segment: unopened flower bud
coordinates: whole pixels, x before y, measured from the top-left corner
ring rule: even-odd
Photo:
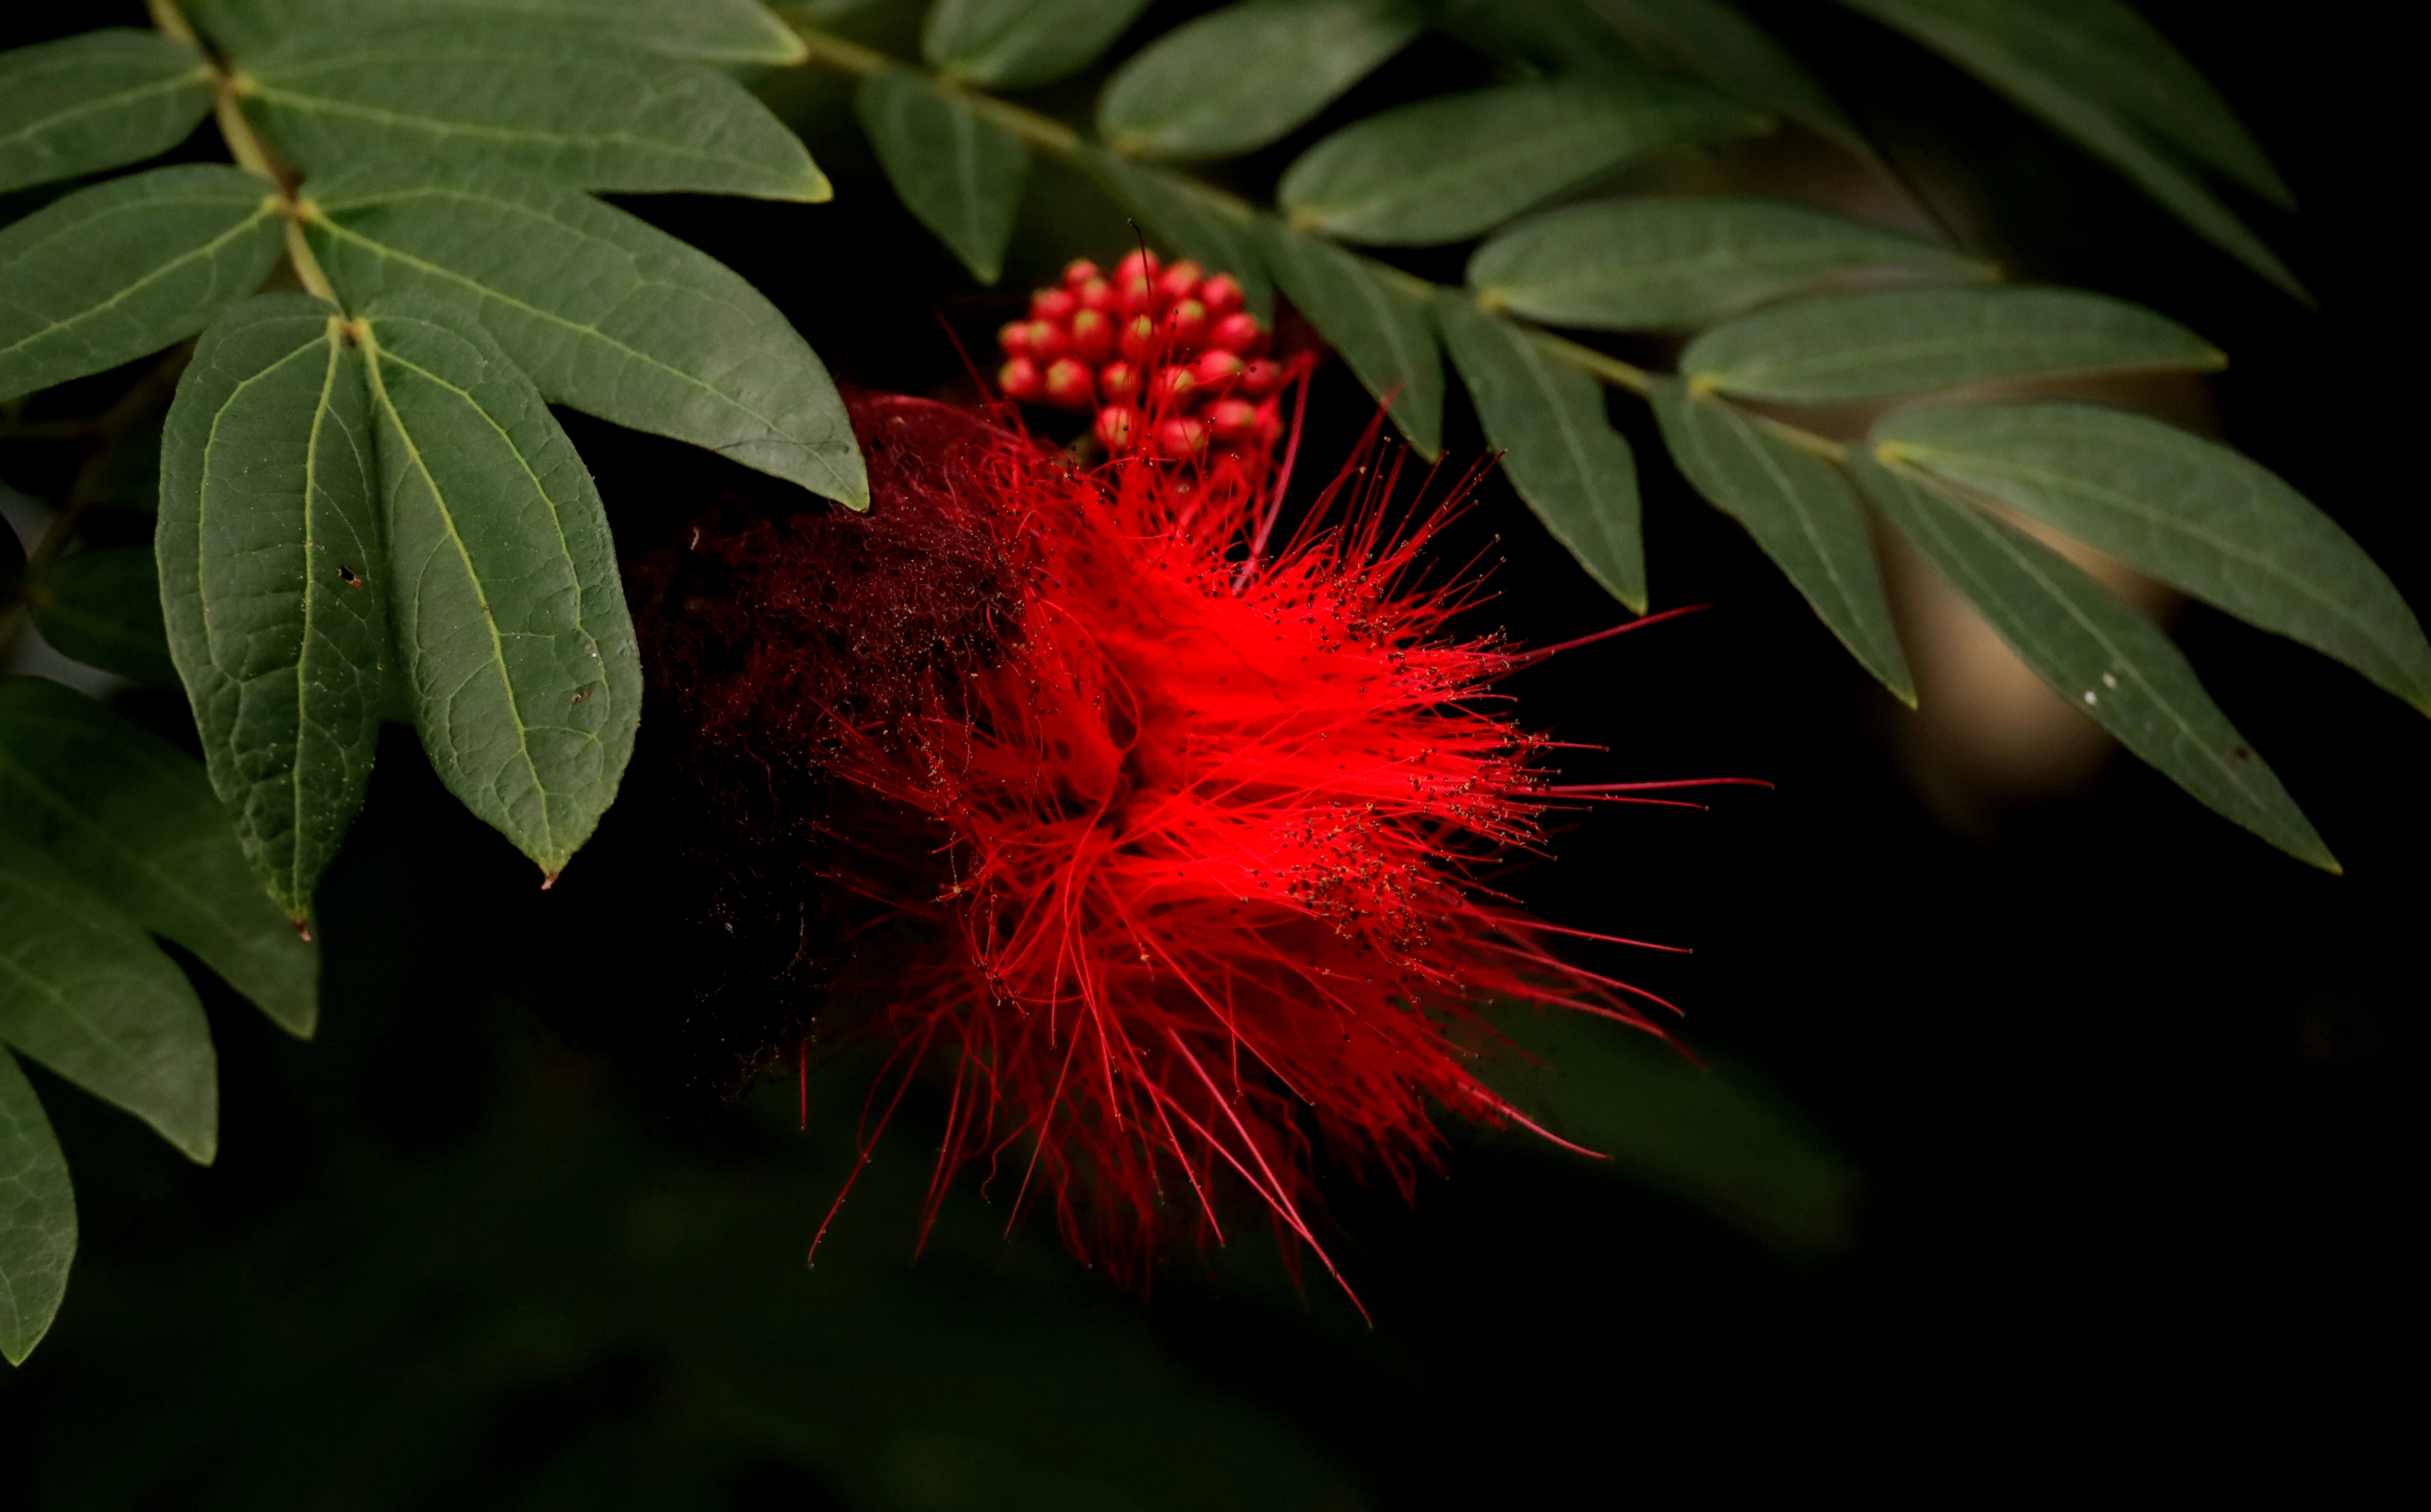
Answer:
[[[1024,356],[1027,350],[1029,322],[1025,321],[1015,321],[1007,324],[1000,328],[998,340],[1001,350],[1009,357]]]
[[[1073,293],[1059,289],[1041,289],[1032,295],[1031,312],[1032,319],[1060,324],[1070,316],[1078,305]]]
[[[1098,440],[1112,452],[1119,452],[1129,449],[1142,434],[1145,423],[1139,411],[1128,405],[1112,405],[1098,410],[1095,425],[1095,432]]]
[[[1176,301],[1195,297],[1204,272],[1195,261],[1185,259],[1167,266],[1156,278],[1158,290],[1167,300]]]
[[[1206,449],[1210,429],[1205,422],[1196,418],[1177,417],[1164,422],[1157,427],[1156,441],[1158,453],[1172,460],[1187,460],[1199,455]]]
[[[1163,263],[1152,252],[1135,251],[1125,256],[1117,265],[1113,278],[1118,286],[1135,277],[1154,278],[1162,269]]]
[[[1104,362],[1115,351],[1115,334],[1114,324],[1102,311],[1083,307],[1073,315],[1068,325],[1070,351],[1083,360],[1093,364]]]
[[[1173,350],[1178,354],[1186,355],[1197,351],[1205,344],[1208,333],[1208,321],[1204,306],[1194,298],[1184,298],[1172,306],[1165,315],[1166,327]]]
[[[1078,286],[1073,291],[1077,304],[1082,308],[1107,312],[1115,311],[1119,302],[1114,286],[1102,277],[1093,277]]]
[[[1205,279],[1196,295],[1214,317],[1219,318],[1244,308],[1245,297],[1241,285],[1228,274],[1216,274]]]
[[[1001,366],[998,374],[999,387],[1007,397],[1016,400],[1029,400],[1037,397],[1043,388],[1040,373],[1035,362],[1027,357],[1014,357]]]
[[[1256,431],[1259,418],[1258,407],[1242,399],[1225,398],[1216,401],[1207,408],[1206,417],[1212,433],[1217,440],[1228,442],[1248,440]]]
[[[1033,320],[1029,324],[1025,343],[1025,353],[1043,363],[1065,354],[1069,348],[1069,338],[1061,326],[1043,320]]]
[[[1187,403],[1197,388],[1196,378],[1188,367],[1174,365],[1158,368],[1150,383],[1148,397],[1151,407],[1160,409],[1177,407]]]
[[[1083,363],[1068,357],[1052,362],[1044,372],[1042,382],[1046,398],[1055,405],[1077,409],[1087,409],[1092,402],[1093,380],[1090,369]]]
[[[1102,396],[1111,403],[1128,403],[1138,398],[1139,371],[1129,362],[1115,361],[1103,366],[1098,375],[1098,386]]]
[[[1155,321],[1149,314],[1140,313],[1131,317],[1120,330],[1119,348],[1124,357],[1134,362],[1146,361],[1161,343]]]
[[[1214,322],[1208,338],[1210,344],[1231,350],[1248,357],[1259,356],[1266,351],[1267,337],[1255,319],[1244,311],[1236,311],[1222,316]]]
[[[1193,373],[1201,388],[1220,392],[1228,389],[1238,379],[1246,365],[1238,355],[1219,347],[1207,350],[1191,365]]]
[[[1152,281],[1143,276],[1134,275],[1118,281],[1116,287],[1116,307],[1126,315],[1155,312],[1161,305]]]
[[[1101,277],[1098,265],[1089,259],[1081,257],[1068,263],[1063,273],[1063,284],[1067,289],[1076,291],[1088,282]]]
[[[1268,359],[1260,358],[1247,361],[1235,384],[1235,390],[1248,398],[1261,398],[1274,391],[1282,384],[1283,371],[1278,364]]]

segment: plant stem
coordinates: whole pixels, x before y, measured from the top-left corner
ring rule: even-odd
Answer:
[[[1058,121],[971,89],[959,79],[930,75],[931,83],[958,97],[1008,131],[1058,157],[1074,158],[1086,141],[1081,133]],[[1579,342],[1530,326],[1523,326],[1548,356],[1641,397],[1649,392],[1653,376],[1649,371]],[[915,70],[881,52],[789,18],[787,23],[807,46],[805,64],[819,64],[861,78],[889,69]],[[1752,424],[1793,446],[1836,462],[1845,460],[1846,447],[1831,439],[1763,415],[1749,414]],[[1435,297],[1439,287],[1386,264],[1372,264],[1386,279],[1418,299]],[[1192,178],[1191,189],[1212,202],[1246,216],[1263,213],[1258,207],[1216,187]]]

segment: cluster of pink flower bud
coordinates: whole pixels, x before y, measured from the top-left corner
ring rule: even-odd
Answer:
[[[1003,325],[998,340],[1007,358],[998,374],[1002,391],[1012,399],[1096,413],[1096,436],[1112,453],[1144,449],[1175,461],[1203,457],[1211,448],[1271,443],[1282,428],[1277,395],[1286,374],[1266,353],[1269,335],[1243,307],[1243,290],[1228,274],[1208,274],[1194,261],[1163,262],[1143,250],[1124,257],[1110,278],[1086,258],[1066,267],[1061,286],[1035,291],[1029,318]]]

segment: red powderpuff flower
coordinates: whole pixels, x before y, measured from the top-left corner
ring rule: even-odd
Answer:
[[[851,980],[896,1050],[879,1131],[922,1066],[949,1083],[947,1123],[930,1192],[930,1219],[956,1171],[977,1163],[1016,1181],[1014,1215],[1043,1196],[1074,1252],[1122,1273],[1139,1269],[1178,1217],[1223,1238],[1221,1188],[1244,1186],[1333,1271],[1311,1223],[1315,1146],[1410,1193],[1442,1145],[1430,1107],[1489,1122],[1528,1122],[1474,1074],[1491,1035],[1478,1009],[1497,997],[1644,1022],[1618,994],[1635,990],[1562,962],[1538,924],[1480,882],[1487,865],[1537,845],[1549,789],[1533,763],[1545,743],[1477,698],[1496,677],[1542,656],[1448,633],[1471,584],[1425,582],[1424,557],[1451,506],[1394,527],[1386,508],[1401,467],[1375,467],[1374,430],[1288,543],[1270,542],[1284,482],[1259,453],[1179,467],[1134,454],[1084,469],[985,414],[913,399],[858,396],[850,406],[871,462],[873,510],[863,521],[830,516],[809,551],[837,553],[856,532],[990,543],[987,650],[855,665],[844,636],[788,675],[796,734],[832,780],[868,801],[834,822],[870,864],[838,879],[926,932],[931,947],[856,964]],[[906,880],[901,858],[920,853],[937,869],[927,885]]]

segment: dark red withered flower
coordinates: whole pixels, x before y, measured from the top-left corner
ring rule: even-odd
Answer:
[[[830,989],[869,1005],[866,1025],[894,1050],[863,1136],[871,1144],[916,1073],[939,1078],[948,1105],[930,1211],[957,1171],[976,1164],[1014,1189],[1014,1214],[1045,1201],[1075,1253],[1123,1273],[1138,1270],[1175,1222],[1223,1237],[1226,1189],[1244,1188],[1332,1270],[1311,1221],[1316,1149],[1409,1192],[1442,1143],[1432,1112],[1526,1122],[1474,1073],[1493,1037],[1478,1009],[1497,998],[1639,1022],[1623,986],[1566,964],[1540,925],[1479,880],[1484,869],[1535,845],[1549,789],[1535,762],[1544,744],[1482,694],[1496,677],[1542,655],[1449,633],[1471,584],[1425,580],[1426,551],[1461,494],[1400,519],[1389,506],[1403,470],[1368,438],[1289,540],[1272,541],[1283,480],[1264,447],[1175,463],[1143,446],[1088,467],[1024,434],[1007,413],[867,394],[848,402],[870,463],[874,507],[865,518],[821,510],[780,522],[708,517],[673,554],[715,557],[726,600],[643,612],[654,667],[706,740],[762,767],[789,765],[817,785],[798,820],[817,835],[839,948]]]

